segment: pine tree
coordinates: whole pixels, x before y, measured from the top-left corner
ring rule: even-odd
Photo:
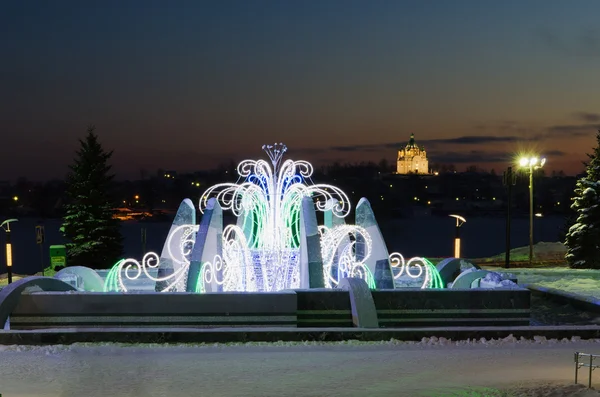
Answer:
[[[575,214],[576,221],[569,229],[566,235],[565,244],[567,252],[565,257],[571,268],[600,268],[600,129],[596,135],[597,143],[593,153],[588,155],[590,161],[586,164],[586,174],[576,182],[571,208]]]
[[[67,177],[67,199],[61,232],[70,241],[67,245],[67,266],[86,266],[92,268],[108,268],[113,266],[116,261],[120,259],[123,250],[119,219],[113,219],[112,213],[113,201],[111,197],[111,189],[114,175],[110,173],[111,167],[108,162],[112,155],[112,151],[106,152],[102,147],[95,132],[95,127],[89,126],[85,139],[80,139],[80,146]]]

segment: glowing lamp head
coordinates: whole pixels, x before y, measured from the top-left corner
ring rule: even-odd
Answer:
[[[449,215],[449,216],[456,219],[456,226],[458,227],[462,226],[462,224],[466,222],[466,219],[463,217],[459,215],[453,214]]]
[[[529,162],[530,167],[531,166],[535,166],[534,167],[538,164],[538,160],[539,161],[537,157],[532,157]]]
[[[11,231],[10,228],[10,223],[18,221],[18,219],[8,219],[0,223],[0,228],[2,228],[7,233]]]
[[[526,157],[520,158],[519,163],[520,167],[526,167],[539,168],[543,167],[547,159],[543,158],[539,158],[534,156],[535,157]]]

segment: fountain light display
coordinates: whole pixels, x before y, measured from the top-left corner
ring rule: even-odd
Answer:
[[[147,253],[141,261],[126,259],[118,262],[108,274],[104,291],[127,291],[129,283],[144,277],[161,285],[160,292],[175,291],[211,292],[230,291],[276,291],[286,289],[307,288],[308,273],[315,256],[321,256],[317,262],[322,268],[322,285],[334,289],[343,277],[363,278],[371,288],[377,288],[376,268],[386,270],[392,275],[392,268],[396,268],[395,277],[423,278],[422,288],[440,288],[442,284],[435,267],[424,258],[413,258],[407,261],[398,252],[388,256],[382,238],[374,253],[373,237],[364,225],[351,225],[344,222],[351,209],[349,198],[342,190],[332,185],[312,183],[313,166],[305,161],[282,160],[287,148],[282,144],[262,146],[270,160],[244,160],[237,167],[239,178],[238,183],[223,183],[212,186],[204,192],[199,201],[199,209],[204,217],[216,206],[232,212],[238,223],[225,226],[218,230],[206,229],[219,237],[208,247],[198,245],[200,225],[186,224],[172,228],[161,256],[154,253]],[[311,214],[315,211],[325,212],[333,220],[317,229],[318,246],[308,243],[307,232],[311,227]],[[195,285],[189,285],[192,258],[196,249],[202,256]],[[172,270],[161,276],[154,274],[161,267],[161,261],[168,261],[172,266]],[[307,198],[312,199],[308,211],[302,203]],[[383,250],[384,266],[380,267]]]

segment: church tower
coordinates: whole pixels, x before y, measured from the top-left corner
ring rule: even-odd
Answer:
[[[398,150],[397,167],[397,174],[405,175],[408,174],[429,174],[428,161],[425,150],[423,146],[419,147],[415,142],[414,134],[411,134],[408,144],[402,149]]]

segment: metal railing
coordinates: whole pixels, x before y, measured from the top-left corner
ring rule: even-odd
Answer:
[[[592,378],[592,371],[597,368],[600,368],[600,364],[595,364],[594,361],[596,358],[600,357],[600,355],[588,354],[587,353],[575,352],[574,356],[575,366],[575,384],[579,383],[578,382],[578,371],[581,367],[585,367],[589,368],[589,373],[588,388],[591,388]]]

